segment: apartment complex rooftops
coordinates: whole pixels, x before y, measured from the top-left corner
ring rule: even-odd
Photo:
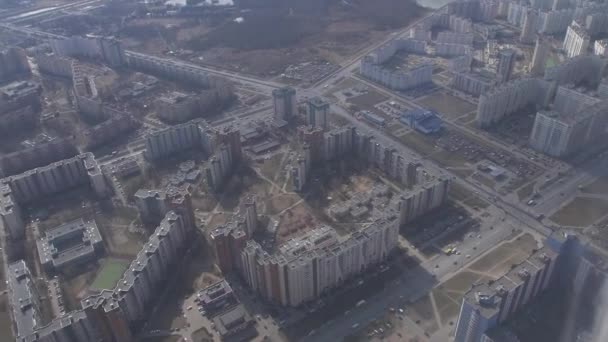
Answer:
[[[295,257],[312,250],[321,248],[338,243],[338,237],[336,231],[330,227],[327,226],[323,226],[310,231],[306,234],[300,237],[295,238],[288,241],[282,246],[280,248],[281,253],[287,256]]]
[[[581,37],[585,37],[589,38],[590,36],[586,29],[585,30],[584,25],[581,24],[575,21],[568,27],[575,33],[579,36]]]
[[[330,105],[329,104],[329,103],[321,98],[322,97],[313,97],[307,100],[307,102],[308,104],[313,106],[317,108],[322,108]]]
[[[9,84],[0,88],[0,92],[3,98],[12,99],[24,96],[31,94],[40,90],[40,84],[29,81],[18,81]]]
[[[17,329],[17,336],[25,336],[33,332],[38,322],[38,296],[34,293],[35,287],[29,270],[26,265],[23,259],[9,265],[7,272],[7,280],[10,306],[12,309],[12,317]]]
[[[176,104],[185,101],[192,95],[184,93],[175,91],[162,95],[158,100],[168,104]]]
[[[33,332],[19,340],[21,342],[30,342],[43,340],[44,337],[50,335],[55,334],[62,329],[80,321],[87,320],[88,318],[84,310],[77,310],[69,313],[61,317],[55,319],[48,324],[37,329]]]
[[[81,260],[90,258],[94,256],[96,251],[102,249],[102,238],[94,220],[86,222],[81,218],[51,229],[47,231],[43,237],[36,242],[41,263],[44,267],[49,269],[62,267],[70,265]]]
[[[511,268],[504,276],[492,282],[476,284],[466,293],[464,299],[477,308],[483,317],[490,318],[497,314],[500,310],[501,297],[505,296],[518,286],[527,281],[529,277],[545,267],[546,264],[557,257],[557,253],[547,246],[544,246],[531,254],[527,259]]]

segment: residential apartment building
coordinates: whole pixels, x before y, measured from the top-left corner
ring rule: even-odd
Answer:
[[[34,332],[38,324],[41,324],[39,296],[35,282],[24,260],[20,260],[8,265],[6,274],[10,314],[13,324],[15,336],[19,339]]]
[[[554,111],[542,111],[537,113],[530,139],[530,146],[536,150],[557,157],[564,157],[582,149],[605,135],[608,121],[608,101],[604,100],[593,105],[584,107],[581,111],[562,113]]]
[[[465,44],[438,43],[436,43],[435,48],[435,53],[437,56],[448,57],[468,55],[473,55],[473,49],[471,45]]]
[[[12,238],[19,239],[25,235],[25,226],[21,214],[20,206],[50,195],[81,186],[90,186],[97,196],[105,197],[112,191],[92,153],[88,152],[72,158],[56,162],[46,166],[33,169],[20,174],[0,179],[0,216],[4,225]]]
[[[499,52],[498,57],[499,59],[497,67],[497,78],[498,82],[503,83],[507,82],[511,80],[516,59],[516,54],[514,50],[510,49],[504,49]]]
[[[579,23],[575,21],[570,25],[568,27],[565,38],[563,44],[563,48],[569,58],[581,55],[586,54],[589,47],[590,41],[590,36],[585,29],[586,28],[581,27]]]
[[[292,121],[298,113],[296,93],[295,89],[291,87],[285,87],[273,90],[272,94],[273,98],[274,118],[282,120],[289,122]]]
[[[499,121],[504,117],[528,105],[535,105],[542,108],[548,105],[551,99],[552,86],[550,82],[532,78],[525,78],[512,81],[488,91],[480,96],[478,105],[476,121],[480,127],[488,127]]]
[[[0,52],[0,80],[5,81],[14,79],[14,77],[21,75],[28,75],[31,71],[30,67],[25,50],[19,47],[10,47]]]
[[[496,82],[493,78],[488,75],[482,73],[460,72],[456,72],[451,82],[451,86],[456,89],[471,95],[478,96],[490,90],[495,86]]]
[[[558,254],[548,247],[544,246],[536,251],[526,260],[512,268],[507,274],[495,281],[474,285],[466,294],[462,301],[458,322],[456,327],[455,342],[480,342],[487,341],[486,333],[489,329],[499,325],[525,306],[550,286],[555,277]]]
[[[529,69],[530,73],[534,76],[542,76],[544,73],[547,60],[551,51],[551,46],[547,39],[544,36],[540,35],[536,39],[534,52],[533,55],[531,63],[530,61]]]
[[[326,101],[318,97],[314,97],[307,100],[306,125],[313,127],[317,127],[323,130],[327,130],[329,126],[328,117],[329,116],[330,104]]]
[[[404,225],[429,212],[440,207],[446,202],[451,182],[449,179],[439,178],[439,179],[423,184],[418,185],[411,190],[402,193],[401,197],[399,199],[399,206],[398,210],[399,214],[399,224]]]
[[[113,290],[104,290],[99,294],[85,298],[81,303],[84,310],[101,306],[106,313],[110,313],[116,310],[120,311],[129,326],[138,326],[147,318],[157,295],[162,290],[161,285],[167,281],[167,276],[172,273],[172,269],[182,256],[190,238],[193,228],[182,216],[170,210],[125,272]]]
[[[539,16],[538,12],[534,9],[528,8],[525,13],[525,19],[524,19],[519,39],[521,43],[530,44],[534,42],[536,35],[539,20]]]
[[[446,32],[439,32],[436,41],[438,43],[454,44],[469,45],[473,45],[474,37],[473,33],[463,33],[444,31]]]
[[[608,39],[604,39],[600,40],[596,40],[594,44],[594,54],[600,56],[604,57],[608,57]]]
[[[581,55],[566,60],[562,63],[545,69],[545,73],[544,80],[553,81],[559,84],[577,84],[583,81],[585,81],[590,84],[596,84],[600,82],[605,69],[608,63],[608,59],[600,56],[592,55]]]
[[[201,129],[197,123],[191,122],[174,126],[158,131],[147,134],[145,144],[146,148],[145,153],[146,158],[152,161],[157,161],[187,150],[199,148],[204,149],[203,142],[209,138],[203,136],[207,133]]]
[[[398,225],[393,218],[388,217],[377,221],[360,231],[353,234],[344,241],[340,242],[335,231],[328,227],[318,228],[299,238],[288,241],[280,248],[278,253],[271,255],[266,252],[255,241],[249,241],[241,253],[243,268],[243,276],[250,287],[266,298],[282,305],[296,307],[306,302],[313,300],[364,270],[384,260],[396,245],[398,236]]]

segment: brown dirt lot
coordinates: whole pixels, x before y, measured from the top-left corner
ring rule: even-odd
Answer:
[[[277,245],[280,245],[289,239],[297,235],[300,235],[313,228],[317,225],[317,220],[312,213],[306,204],[302,203],[288,210],[283,214],[277,230]]]
[[[266,213],[269,215],[275,215],[282,211],[291,206],[301,199],[300,196],[292,194],[280,194],[275,196],[274,196],[266,202]]]
[[[498,278],[506,273],[510,269],[511,265],[520,263],[528,257],[536,246],[536,241],[532,235],[525,233],[512,242],[508,242],[496,248],[475,262],[435,288],[432,292],[442,324],[446,324],[450,322],[454,322],[458,312],[460,303],[464,295],[474,283],[483,283]]]
[[[306,16],[296,13],[290,16],[279,14],[239,14],[246,20],[239,24],[228,18],[224,23],[202,24],[193,21],[157,19],[137,19],[132,21],[122,30],[131,35],[127,41],[129,48],[156,54],[181,48],[197,52],[197,57],[190,60],[265,77],[279,75],[290,65],[318,60],[339,63],[356,52],[383,37],[392,30],[406,25],[425,11],[410,0],[375,0],[372,5],[369,1],[353,0],[346,7],[339,1],[333,1],[327,14]],[[145,38],[137,32],[141,31],[137,26],[149,27],[149,31],[157,34],[148,34]]]
[[[511,264],[517,264],[523,261],[529,256],[533,249],[537,248],[537,243],[534,237],[529,234],[524,234],[512,242],[508,242],[496,248],[471,265],[469,269],[479,272],[490,273],[497,276],[501,276],[503,274],[510,268]]]
[[[373,91],[366,92],[367,93],[349,98],[348,102],[353,104],[363,109],[370,110],[375,105],[388,99],[388,97],[377,92]]]
[[[445,116],[446,119],[455,119],[476,109],[475,106],[470,103],[453,96],[440,92],[439,92],[418,101],[421,105],[432,109]]]
[[[551,216],[550,219],[556,223],[564,226],[581,227],[585,227],[594,223],[608,213],[608,201],[600,199],[593,198],[577,197]]]
[[[590,184],[584,187],[581,191],[585,193],[604,195],[602,194],[608,194],[608,176],[603,176],[605,177],[600,177]]]
[[[410,310],[408,311],[408,315],[412,320],[418,324],[427,332],[432,333],[436,331],[439,327],[434,315],[430,297],[430,295],[426,295],[415,302],[410,306]]]

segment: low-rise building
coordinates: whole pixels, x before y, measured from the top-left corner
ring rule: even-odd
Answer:
[[[257,334],[256,330],[252,328],[255,322],[249,314],[241,304],[240,304],[220,314],[213,318],[213,322],[221,339],[224,341],[228,341],[233,340],[238,341],[249,340],[256,336]]]
[[[61,270],[69,267],[73,267],[97,258],[103,253],[103,241],[95,221],[85,221],[81,218],[61,225],[46,231],[43,237],[37,241],[37,248],[41,264],[47,273]]]
[[[198,293],[197,296],[199,303],[204,310],[207,316],[212,317],[217,313],[237,304],[238,302],[232,289],[226,280],[223,279],[205,288]]]

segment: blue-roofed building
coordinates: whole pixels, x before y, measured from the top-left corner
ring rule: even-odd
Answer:
[[[424,134],[431,134],[436,133],[440,131],[442,126],[442,121],[437,114],[433,111],[425,109],[413,109],[402,114],[399,120],[403,123],[420,132]]]

